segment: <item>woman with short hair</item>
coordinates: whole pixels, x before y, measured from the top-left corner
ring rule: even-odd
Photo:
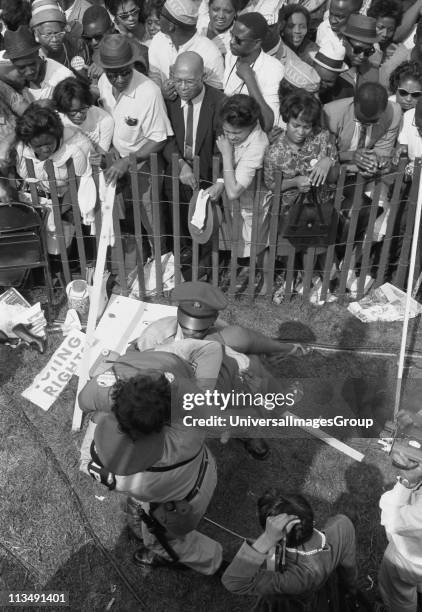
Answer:
[[[258,599],[253,611],[258,612],[297,612],[306,610],[312,612],[344,612],[347,598],[356,599],[357,579],[355,531],[350,519],[341,514],[328,518],[322,530],[315,529],[313,509],[303,495],[286,493],[280,489],[269,489],[258,501],[259,521],[264,531],[252,544],[244,543],[222,577],[223,585],[231,592],[243,595],[257,595]]]
[[[90,158],[91,164],[99,165],[101,161],[101,156],[108,152],[112,142],[114,127],[114,120],[104,109],[94,106],[89,86],[75,78],[70,77],[60,82],[55,88],[53,94],[53,101],[56,109],[60,114],[67,134],[73,135],[79,130],[88,138],[92,145],[92,150]]]
[[[55,178],[54,182],[60,205],[60,213],[63,219],[71,223],[72,219],[72,204],[69,191],[69,178],[68,163],[72,161],[76,177],[79,177],[78,201],[83,223],[90,225],[94,219],[93,215],[96,199],[96,190],[88,157],[89,151],[89,143],[84,135],[78,132],[65,141],[63,124],[58,113],[54,110],[37,102],[33,102],[17,120],[16,131],[16,166],[19,176],[25,179],[37,179],[37,190],[39,195],[50,200],[52,181],[49,177],[45,165],[48,160],[52,161]],[[54,235],[55,230],[54,218],[51,213],[47,226]],[[28,160],[33,166],[33,175],[28,169],[27,164]],[[49,206],[52,212],[51,202]]]
[[[220,195],[224,189],[229,200],[239,200],[241,216],[243,221],[238,242],[238,257],[249,257],[251,247],[253,206],[255,194],[255,176],[258,169],[262,167],[265,151],[268,145],[268,139],[261,126],[262,117],[259,105],[251,96],[240,94],[229,97],[223,104],[220,111],[220,121],[222,126],[223,134],[217,138],[217,146],[222,155],[224,184],[218,183],[207,190],[214,197]],[[267,247],[268,231],[267,207],[263,197],[258,206],[259,222],[258,220],[257,254]],[[233,236],[226,221],[222,227],[222,242],[221,249],[230,250],[233,242]],[[213,193],[217,188],[218,194]]]
[[[400,105],[403,113],[416,107],[417,102],[422,95],[422,69],[419,63],[411,61],[406,61],[401,64],[394,70],[390,76],[389,87],[391,94],[389,100],[395,102]]]

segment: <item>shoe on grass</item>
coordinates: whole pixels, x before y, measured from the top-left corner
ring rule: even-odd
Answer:
[[[157,554],[147,548],[143,546],[138,548],[133,555],[133,562],[137,565],[146,568],[150,568],[152,569],[166,567],[172,569],[188,569],[185,565]]]

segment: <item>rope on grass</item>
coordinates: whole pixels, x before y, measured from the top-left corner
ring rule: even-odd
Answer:
[[[41,581],[41,575],[35,567],[31,563],[27,561],[23,561],[11,548],[4,543],[5,542],[0,541],[0,548],[2,549],[9,555],[28,573],[33,577],[35,577],[37,581]]]
[[[82,521],[83,525],[93,539],[94,543],[107,559],[123,583],[139,605],[139,609],[144,610],[146,609],[143,601],[135,588],[126,577],[114,558],[104,546],[93,528],[87,516],[82,503],[68,476],[64,471],[50,446],[44,441],[44,436],[23,410],[18,411],[8,406],[2,406],[14,414],[14,416],[19,416],[31,431],[37,443],[42,449],[46,456],[51,462],[55,470],[59,477],[71,493],[71,499]]]

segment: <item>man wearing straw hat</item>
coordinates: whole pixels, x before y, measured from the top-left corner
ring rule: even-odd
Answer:
[[[311,52],[310,55],[313,61],[313,67],[320,78],[319,97],[322,104],[325,104],[338,98],[336,87],[340,75],[349,69],[348,65],[344,62],[345,52],[345,48],[332,48],[329,46],[323,46],[316,52]]]

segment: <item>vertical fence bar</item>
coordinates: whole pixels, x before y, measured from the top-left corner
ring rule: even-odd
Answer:
[[[192,281],[198,281],[199,263],[199,245],[197,241],[192,238]],[[196,182],[199,186],[200,177],[199,176],[199,157],[194,155],[193,162],[193,171]]]
[[[281,193],[282,173],[278,171],[275,176],[275,188],[269,205],[268,214],[270,218],[269,247],[267,262],[267,269],[263,271],[264,281],[264,286],[263,288],[269,302],[272,302],[272,298],[274,290],[274,279],[276,254],[278,238],[280,206],[281,200]]]
[[[77,246],[82,278],[86,278],[86,255],[84,241],[78,197],[78,185],[72,158],[67,163],[69,182],[69,190],[71,199]]]
[[[405,233],[404,233],[402,245],[396,272],[394,275],[393,283],[403,288],[405,281],[408,267],[415,215],[419,189],[422,159],[417,159],[415,163],[412,184],[408,199],[408,205],[406,217]]]
[[[356,180],[355,188],[350,217],[350,223],[346,243],[346,250],[342,264],[339,291],[340,295],[345,295],[347,280],[353,253],[356,248],[354,244],[358,220],[359,214],[362,204],[364,184],[364,180],[359,173]]]
[[[102,214],[100,202],[99,197],[99,176],[101,169],[97,166],[93,166],[92,170],[93,172],[93,177],[95,184],[97,192],[97,199],[95,209],[95,224],[96,230],[95,235],[96,247],[96,251],[95,260],[97,257],[100,237],[101,233],[102,221]]]
[[[401,197],[401,191],[403,180],[406,161],[402,159],[399,165],[396,178],[394,184],[392,196],[390,200],[389,207],[390,211],[385,234],[383,240],[377,274],[374,286],[377,287],[383,284],[387,265],[393,239],[392,235],[399,208]]]
[[[158,158],[157,154],[150,155],[151,181],[151,195],[152,211],[153,233],[156,279],[156,289],[157,295],[163,295],[162,269],[161,258],[161,246],[160,215],[160,193],[159,186],[158,163]]]
[[[171,195],[172,203],[173,249],[175,265],[175,286],[179,285],[181,282],[181,272],[180,255],[181,247],[180,242],[181,238],[180,233],[181,232],[180,225],[180,204],[179,181],[179,157],[177,153],[173,153],[172,158]]]
[[[218,286],[219,266],[219,238],[220,228],[217,228],[212,237],[212,283],[214,286]],[[220,159],[214,155],[212,162],[212,173],[213,183],[215,183],[219,177],[220,165]],[[220,206],[220,202],[216,202],[213,206]]]
[[[141,219],[141,209],[142,203],[139,185],[139,177],[137,167],[136,154],[130,154],[130,174],[132,190],[132,201],[134,221],[136,253],[136,260],[139,294],[140,298],[144,298],[146,292],[145,289],[144,266],[143,245],[143,235]]]
[[[255,178],[255,190],[253,202],[252,227],[250,251],[250,258],[249,279],[247,293],[248,298],[251,304],[253,302],[255,290],[255,282],[256,262],[258,242],[258,224],[260,211],[259,206],[261,198],[262,178],[262,171],[261,169],[257,171]]]
[[[61,216],[61,208],[56,185],[56,180],[53,163],[50,159],[45,162],[45,167],[48,177],[53,210],[55,228],[63,270],[64,277],[66,285],[72,280],[70,270],[65,239],[63,223]]]
[[[331,272],[335,258],[335,250],[338,233],[339,225],[341,218],[340,214],[345,180],[346,178],[346,167],[341,165],[335,193],[334,204],[334,209],[337,219],[336,227],[333,230],[335,233],[336,238],[334,244],[330,244],[327,249],[324,265],[323,280],[321,290],[321,301],[325,301],[327,297],[327,293],[329,288],[329,284],[331,279]]]
[[[315,262],[316,252],[316,247],[308,247],[304,253],[303,258],[304,271],[303,284],[303,299],[309,299],[311,290],[311,286],[313,275]]]
[[[380,196],[381,192],[382,182],[380,177],[377,177],[374,187],[370,213],[362,247],[362,255],[360,267],[360,272],[357,284],[357,294],[356,299],[359,300],[363,297],[367,272],[370,272],[370,256],[373,243],[373,231],[378,209]]]
[[[242,220],[240,212],[240,202],[238,198],[229,202],[232,206],[233,211],[232,224],[232,240],[231,259],[230,282],[228,294],[230,298],[233,298],[236,292],[237,275],[239,244],[239,235],[242,228]]]

